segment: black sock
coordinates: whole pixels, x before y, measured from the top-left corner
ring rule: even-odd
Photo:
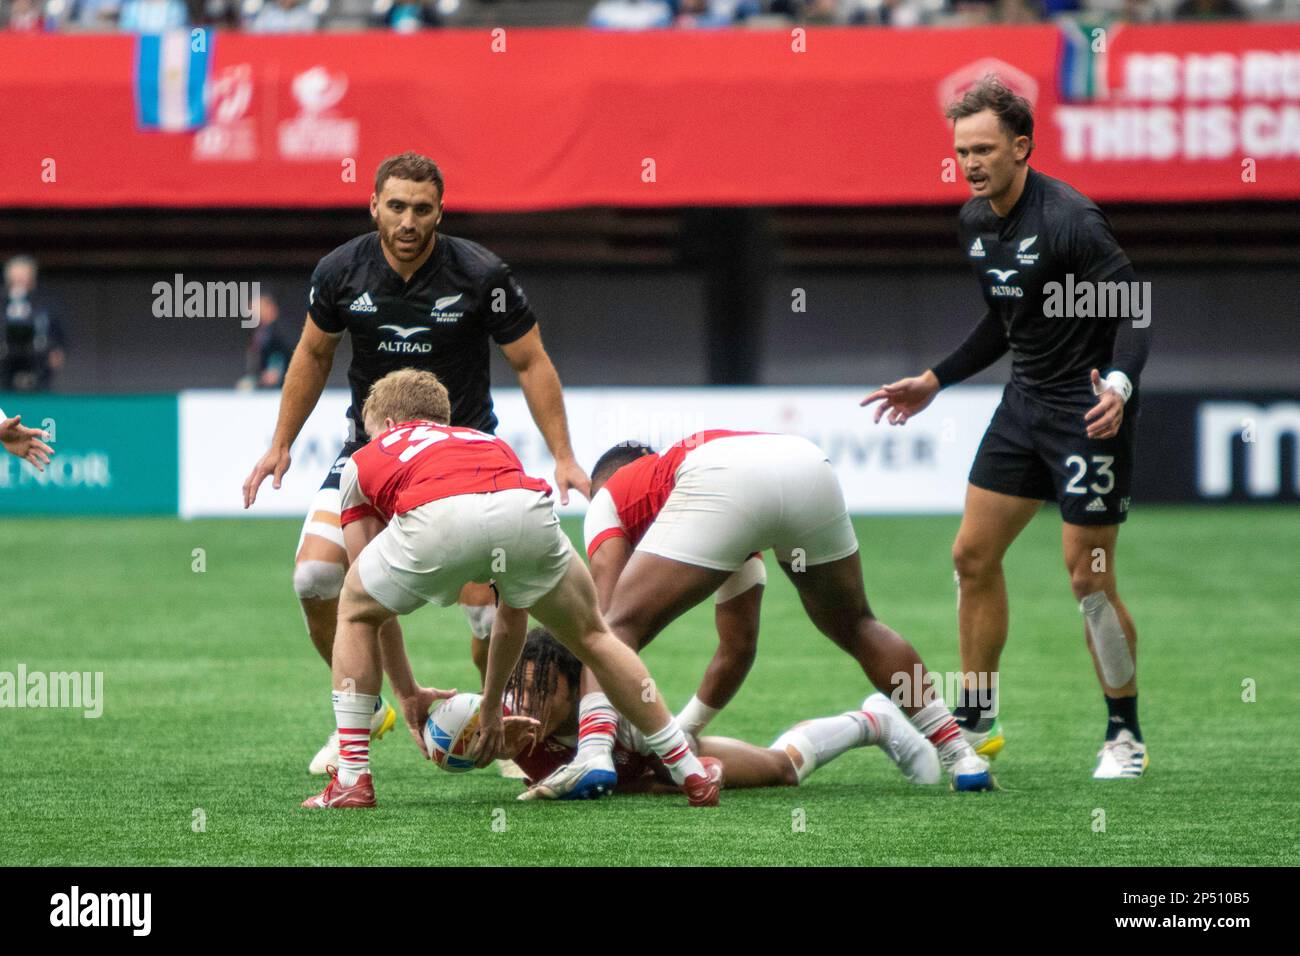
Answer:
[[[980,690],[963,688],[958,692],[957,705],[953,711],[954,718],[960,727],[972,732],[983,733],[988,731],[993,722],[993,716],[987,715],[983,709],[984,704],[991,702],[986,699],[982,701]],[[984,696],[988,697],[987,690]]]
[[[1106,741],[1114,740],[1122,729],[1128,729],[1139,743],[1143,741],[1137,717],[1137,694],[1131,697],[1117,698],[1105,697],[1108,713]]]

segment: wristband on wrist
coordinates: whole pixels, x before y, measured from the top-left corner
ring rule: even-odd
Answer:
[[[1132,382],[1124,372],[1115,370],[1107,374],[1103,381],[1104,386],[1119,393],[1125,404],[1131,396],[1133,389]]]

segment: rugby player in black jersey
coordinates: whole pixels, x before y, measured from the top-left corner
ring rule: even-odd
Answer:
[[[322,394],[342,334],[350,334],[353,355],[348,375],[352,401],[348,414],[349,437],[311,506],[297,548],[293,580],[313,643],[328,665],[331,661],[339,595],[347,567],[340,522],[339,477],[350,455],[368,441],[360,414],[371,384],[393,370],[409,367],[433,372],[451,393],[451,424],[492,433],[497,424],[489,389],[490,342],[497,344],[517,374],[529,409],[556,462],[555,484],[565,504],[571,489],[587,496],[590,482],[572,454],[560,380],[543,346],[535,316],[506,263],[481,245],[435,231],[443,212],[443,178],[435,162],[411,152],[385,159],[378,169],[369,209],[377,229],[346,242],[321,259],[312,275],[308,318],[286,375],[272,446],[254,467],[244,485],[244,507],[252,506],[261,483],[270,476],[276,489],[290,466],[290,448]],[[482,674],[495,610],[490,586],[470,584],[459,598],[473,631],[472,654]],[[311,763],[310,771],[321,774],[338,761],[338,734],[333,734]],[[372,735],[381,736],[396,723],[394,711],[380,698],[372,722]]]
[[[1002,566],[1004,553],[1046,499],[1058,502],[1062,518],[1064,558],[1108,711],[1107,732],[1094,774],[1099,779],[1140,777],[1149,763],[1137,716],[1135,625],[1116,589],[1115,553],[1118,531],[1129,510],[1140,374],[1148,354],[1149,299],[1099,208],[1075,189],[1028,166],[1034,145],[1032,107],[994,77],[985,77],[950,107],[956,155],[973,194],[959,215],[960,241],[987,301],[987,313],[957,351],[925,373],[884,386],[862,400],[863,406],[880,400],[874,419],[900,426],[927,407],[941,388],[965,380],[1011,351],[1012,375],[978,451],[970,474],[963,517],[952,552],[959,585],[959,643],[966,690],[954,713],[977,752],[992,758],[1005,744],[996,716],[996,675],[1008,628],[1008,604]]]

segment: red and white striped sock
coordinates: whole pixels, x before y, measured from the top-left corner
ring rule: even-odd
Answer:
[[[604,693],[594,692],[582,697],[579,707],[579,739],[578,750],[575,760],[603,759],[612,763],[612,753],[614,746],[619,716]]]
[[[353,786],[360,776],[369,773],[369,750],[371,718],[377,706],[378,695],[372,695],[335,691],[331,695],[339,736],[339,757],[338,778],[341,785],[347,787]]]
[[[935,746],[943,766],[947,768],[960,759],[973,755],[973,751],[961,733],[961,729],[941,698],[933,701],[910,718],[914,726]]]
[[[670,719],[669,723],[658,731],[646,737],[646,742],[668,770],[676,784],[681,785],[685,782],[686,777],[704,773],[704,769],[697,757],[690,751],[687,739],[675,719]]]

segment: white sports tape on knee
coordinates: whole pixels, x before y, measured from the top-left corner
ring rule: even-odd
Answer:
[[[817,768],[817,754],[816,747],[806,734],[796,728],[787,731],[777,738],[769,748],[786,754],[794,766],[797,778],[800,783]]]
[[[715,593],[715,604],[722,604],[748,591],[758,585],[766,585],[767,577],[764,563],[761,557],[754,556],[748,559],[738,570],[725,580]]]
[[[471,605],[461,604],[460,608],[469,622],[473,638],[486,641],[490,636],[496,615],[496,607],[492,605]]]
[[[301,531],[296,551],[301,549],[305,538],[308,534],[323,538],[335,544],[340,548],[345,548],[345,543],[340,521],[341,497],[338,489],[322,488],[317,491],[313,498]]]
[[[1104,592],[1097,592],[1083,597],[1080,607],[1091,635],[1104,680],[1109,687],[1116,688],[1123,687],[1132,679],[1135,669],[1133,660],[1125,634],[1117,614]]]
[[[299,561],[295,566],[293,577],[294,589],[299,598],[330,600],[339,597],[345,577],[345,567],[339,563],[315,560]]]

